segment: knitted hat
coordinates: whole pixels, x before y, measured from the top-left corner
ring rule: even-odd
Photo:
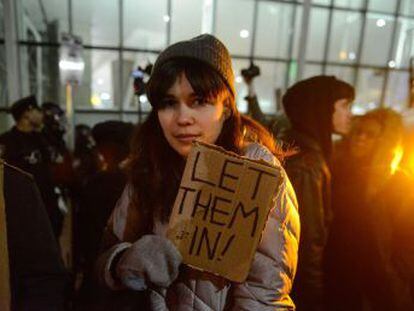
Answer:
[[[25,112],[34,109],[40,109],[37,103],[36,97],[34,95],[30,95],[32,96],[25,97],[18,100],[14,103],[12,105],[10,108],[10,112],[12,115],[15,121],[17,121],[22,117]]]
[[[232,94],[235,98],[234,76],[230,54],[224,44],[215,37],[208,34],[204,34],[186,41],[180,41],[166,48],[158,57],[152,70],[152,74],[158,70],[164,63],[172,59],[179,58],[189,58],[197,60],[207,64],[221,76]]]

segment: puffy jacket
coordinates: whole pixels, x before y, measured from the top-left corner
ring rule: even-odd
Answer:
[[[281,170],[282,181],[274,200],[275,204],[271,210],[267,221],[247,279],[244,283],[233,283],[222,278],[203,272],[198,271],[183,265],[177,280],[166,290],[154,288],[149,291],[151,310],[279,310],[294,310],[295,306],[289,295],[295,274],[296,268],[300,226],[298,217],[296,197],[286,174],[277,160],[268,150],[258,144],[250,144],[244,155],[252,159],[262,159],[273,164]],[[107,250],[100,255],[97,266],[98,277],[109,287],[113,289],[123,288],[111,276],[110,272],[111,262],[115,255],[127,247],[129,243],[138,240],[139,236],[133,236],[127,224],[132,223],[126,218],[133,217],[129,208],[129,197],[130,189],[127,185],[109,221],[104,237],[104,241],[107,245]],[[164,236],[168,225],[155,222],[155,234]]]

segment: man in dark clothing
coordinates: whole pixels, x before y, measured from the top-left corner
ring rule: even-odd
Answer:
[[[33,177],[40,191],[40,193],[50,219],[55,236],[59,236],[61,230],[63,217],[58,207],[57,196],[55,192],[50,170],[50,161],[46,142],[38,131],[41,126],[43,116],[34,96],[30,96],[21,99],[14,103],[10,110],[16,123],[12,129],[0,136],[0,157],[9,163],[33,175]]]
[[[322,266],[324,249],[326,242],[331,218],[330,203],[331,180],[330,169],[330,161],[332,146],[332,133],[344,134],[348,131],[350,124],[350,104],[354,98],[354,90],[352,86],[333,77],[327,76],[317,76],[306,80],[301,81],[289,88],[283,98],[283,103],[286,114],[291,124],[291,128],[286,134],[283,140],[298,148],[299,152],[286,160],[285,168],[295,190],[297,196],[301,221],[301,237],[299,251],[299,258],[297,274],[293,289],[294,300],[299,311],[306,310],[324,310],[323,270]]]
[[[51,311],[63,310],[64,304],[64,289],[66,281],[66,274],[59,253],[58,247],[52,231],[38,190],[32,177],[28,174],[7,164],[0,160],[0,202],[2,206],[0,219],[6,222],[7,231],[4,231],[4,227],[0,228],[3,245],[8,252],[9,258],[5,258],[7,251],[0,252],[0,264],[2,264],[2,270],[8,271],[10,284],[9,291],[6,295],[2,294],[1,297],[9,296],[11,310],[38,311],[36,310]],[[9,304],[2,300],[2,308],[9,309]]]

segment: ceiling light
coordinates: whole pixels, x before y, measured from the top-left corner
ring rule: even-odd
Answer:
[[[349,52],[348,55],[348,59],[353,60],[357,59],[356,58],[356,54],[353,52]]]
[[[240,37],[243,38],[248,38],[249,36],[249,31],[245,29],[244,29],[240,31]]]
[[[388,66],[391,68],[395,68],[396,64],[397,63],[393,60],[392,60],[388,62]]]
[[[347,53],[345,51],[341,51],[339,54],[339,58],[342,60],[348,59],[347,58]]]
[[[236,83],[242,83],[243,80],[241,76],[237,76],[235,79]]]
[[[163,18],[164,22],[168,23],[170,20],[170,16],[168,15],[164,15]]]
[[[379,19],[376,21],[376,25],[381,28],[385,26],[386,25],[386,21],[383,19]]]

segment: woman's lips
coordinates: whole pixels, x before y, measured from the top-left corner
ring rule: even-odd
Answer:
[[[201,135],[184,134],[180,134],[182,135],[175,135],[175,138],[179,141],[185,143],[190,143],[197,139]]]

